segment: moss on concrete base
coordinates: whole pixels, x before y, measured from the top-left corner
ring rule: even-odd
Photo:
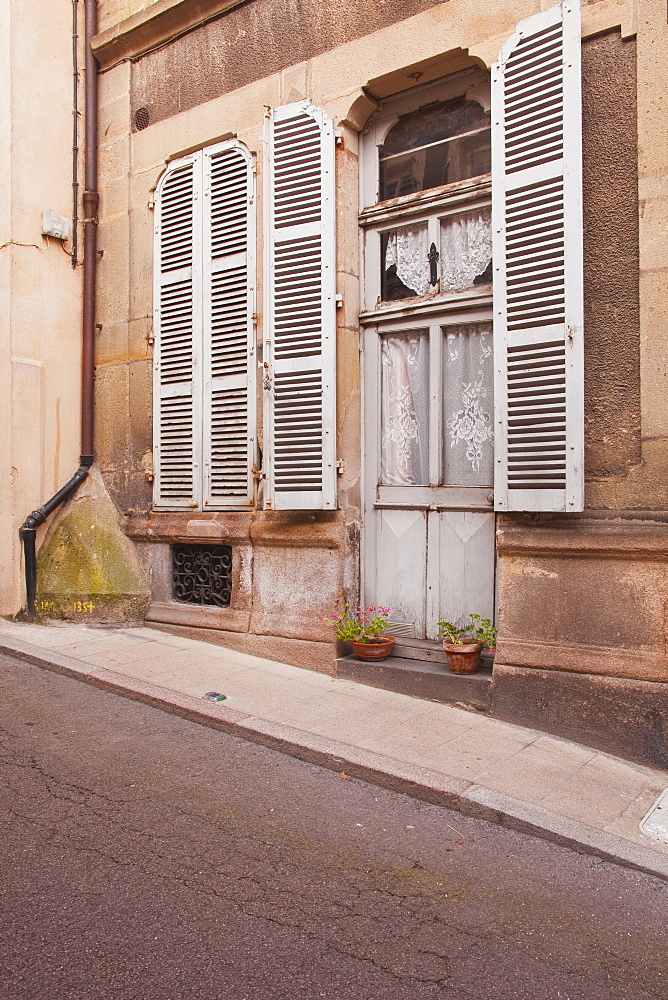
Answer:
[[[128,621],[143,620],[150,600],[150,593],[132,545],[125,535],[121,518],[107,493],[99,473],[93,472],[78,494],[67,504],[39,551],[38,558],[36,613],[41,617],[92,620]]]

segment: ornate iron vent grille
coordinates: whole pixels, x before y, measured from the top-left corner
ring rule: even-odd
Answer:
[[[192,544],[177,544],[172,547],[172,571],[173,597],[177,601],[198,605],[225,607],[230,605],[232,582],[232,552],[230,546],[222,545]]]

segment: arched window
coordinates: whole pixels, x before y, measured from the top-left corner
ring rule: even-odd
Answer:
[[[491,217],[491,118],[489,108],[489,84],[481,72],[474,71],[463,78],[448,79],[414,94],[412,107],[407,93],[382,106],[365,139],[365,203],[361,220],[366,230],[366,309],[372,309],[409,299],[422,298],[432,300],[492,284]]]
[[[379,152],[380,201],[402,196],[483,175],[491,172],[490,114],[476,101],[461,96],[447,101],[435,102],[400,117],[398,122],[390,129]]]

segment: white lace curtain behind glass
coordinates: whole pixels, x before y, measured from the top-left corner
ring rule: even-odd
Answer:
[[[491,209],[486,207],[469,212],[448,217],[441,222],[440,249],[440,292],[450,292],[463,290],[473,287],[475,280],[481,278],[492,259]],[[429,243],[427,225],[415,224],[391,231],[388,235],[384,266],[387,273],[393,266],[401,282],[416,295],[426,295],[431,289],[429,281]]]
[[[381,339],[381,481],[388,485],[425,485],[429,481],[429,339],[427,330],[412,330],[399,334],[384,335]]]
[[[417,295],[426,295],[430,289],[428,256],[429,250],[427,225],[418,224],[400,228],[389,233],[385,258],[385,268],[388,272],[392,266],[396,266],[396,274],[405,286]]]
[[[474,211],[444,219],[441,225],[440,265],[441,269],[440,286],[442,292],[456,291],[471,288],[475,279],[484,273],[492,259],[491,208],[483,208]]]
[[[493,359],[491,326],[482,324],[444,327],[443,372],[444,426],[444,482],[449,485],[486,486],[493,484]]]

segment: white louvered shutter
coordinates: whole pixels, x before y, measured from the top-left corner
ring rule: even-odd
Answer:
[[[204,383],[203,406],[204,428],[204,506],[208,509],[243,506],[251,503],[253,487],[252,467],[255,450],[255,411],[254,372],[254,331],[253,327],[255,262],[253,250],[255,233],[253,183],[250,153],[237,142],[227,142],[204,150],[204,242],[203,265],[204,327],[203,331]]]
[[[267,504],[278,510],[336,508],[335,341],[336,337],[334,137],[333,122],[319,109],[304,101],[271,110],[268,114],[266,204],[268,209],[264,364],[265,416],[264,462],[267,479]]]
[[[200,244],[200,220],[198,210],[200,178],[195,157],[189,157],[172,164],[163,176],[156,193],[154,295],[155,372],[154,389],[154,465],[156,477],[155,505],[160,508],[195,507],[201,500],[200,477],[200,362],[196,332],[201,327],[201,272],[197,264],[197,249]]]
[[[514,511],[574,511],[583,510],[583,328],[580,19],[578,2],[569,1],[520,22],[516,34],[505,44],[493,73],[493,114],[492,167],[493,177],[495,392],[495,509]]]

